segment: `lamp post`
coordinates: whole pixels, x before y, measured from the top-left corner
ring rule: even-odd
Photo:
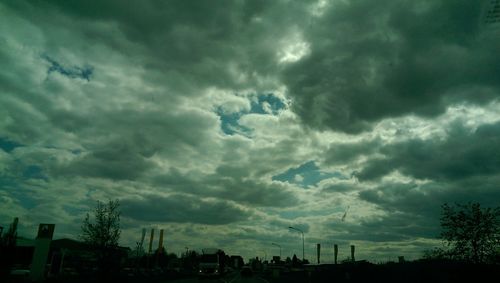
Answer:
[[[302,234],[303,250],[303,254],[302,261],[304,262],[305,257],[304,246],[304,235],[303,231],[297,228],[291,226],[287,228],[294,230],[295,230],[301,233]]]
[[[281,258],[281,253],[282,249],[281,251],[281,246],[275,243],[272,243],[272,245],[279,247],[280,251],[280,260]]]

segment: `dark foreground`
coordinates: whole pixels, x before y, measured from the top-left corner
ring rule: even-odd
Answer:
[[[110,282],[131,283],[135,282],[146,283],[161,283],[165,282],[180,283],[266,283],[287,283],[360,282],[489,282],[499,282],[500,276],[500,264],[478,265],[453,262],[411,262],[405,263],[371,264],[367,262],[362,263],[334,265],[315,265],[293,268],[285,268],[269,266],[263,270],[254,272],[250,275],[243,275],[237,270],[232,271],[218,278],[199,278],[193,275],[168,273],[158,274],[144,274],[140,275],[128,274],[117,274],[100,281],[96,276],[61,276],[45,279],[46,283],[87,282]],[[30,282],[27,278],[17,277],[0,278],[0,282]]]
[[[269,282],[276,283],[322,282],[412,282],[500,282],[500,265],[477,265],[454,263],[429,263],[414,262],[410,263],[373,265],[368,263],[358,264],[319,266],[316,267],[311,270],[299,270],[282,273],[279,277],[273,276],[267,276],[265,277]]]

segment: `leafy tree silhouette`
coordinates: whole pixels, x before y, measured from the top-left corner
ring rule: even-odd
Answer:
[[[100,274],[102,277],[118,268],[119,260],[118,242],[121,233],[120,226],[120,212],[119,208],[120,204],[118,200],[110,201],[106,204],[100,201],[98,201],[94,210],[92,211],[93,217],[87,212],[86,216],[81,227],[82,231],[81,238],[89,247],[94,252],[97,262],[97,266]]]
[[[479,203],[469,203],[465,204],[455,204],[455,206],[451,206],[445,203],[442,207],[441,225],[443,229],[441,237],[450,249],[447,254],[453,259],[462,260],[477,263],[482,263],[494,260],[500,246],[500,208],[481,208]]]

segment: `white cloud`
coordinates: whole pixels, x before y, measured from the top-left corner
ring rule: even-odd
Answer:
[[[304,180],[304,177],[302,175],[298,174],[296,176],[295,174],[294,180],[295,182],[300,183]]]
[[[280,49],[277,54],[279,63],[293,63],[299,60],[310,53],[310,44],[303,39],[302,35],[298,32],[294,32],[281,40],[280,45]]]

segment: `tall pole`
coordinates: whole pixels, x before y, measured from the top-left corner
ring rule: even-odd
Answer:
[[[275,244],[277,243],[272,243],[272,245],[279,247],[280,251],[280,257],[281,259],[281,254],[282,248],[281,250],[281,245]]]
[[[304,234],[301,230],[302,237],[303,247],[303,264],[305,260],[305,255],[304,240]]]
[[[302,260],[304,263],[305,255],[304,240],[304,235],[303,231],[297,228],[290,226],[289,229],[295,230],[300,232],[302,236],[303,248],[303,255]]]
[[[318,242],[317,247],[317,263],[320,264],[320,252],[321,246]]]
[[[337,264],[338,250],[338,245],[336,244],[334,244],[334,263]]]

